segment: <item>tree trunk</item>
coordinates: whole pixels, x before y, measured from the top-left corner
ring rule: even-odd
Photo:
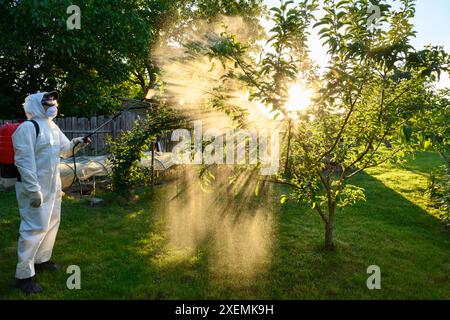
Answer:
[[[332,251],[334,250],[333,233],[333,222],[331,221],[327,223],[325,227],[325,247],[327,251]]]
[[[325,247],[327,251],[332,251],[335,249],[333,240],[334,218],[335,209],[336,205],[334,201],[329,200],[328,207],[328,220],[325,227]]]

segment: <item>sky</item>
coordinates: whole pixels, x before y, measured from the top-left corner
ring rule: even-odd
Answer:
[[[428,44],[439,45],[443,45],[446,50],[450,52],[450,0],[416,0],[416,15],[413,21],[413,23],[417,32],[416,38],[412,40],[412,45],[418,49],[424,48],[422,47]],[[318,38],[315,33],[313,33],[310,42],[310,48],[312,57],[318,64],[322,66],[326,64],[326,49],[322,47],[322,43]],[[450,87],[450,80],[448,75],[443,75],[438,88],[446,87]],[[279,6],[280,0],[265,0],[265,3],[268,7]]]

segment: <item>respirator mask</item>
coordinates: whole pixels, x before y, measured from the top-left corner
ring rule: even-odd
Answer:
[[[58,105],[57,101],[59,96],[58,97],[58,92],[55,91],[45,94],[42,100],[42,104],[44,108],[45,110],[46,108],[46,116],[51,119],[55,118],[57,116],[58,112]]]

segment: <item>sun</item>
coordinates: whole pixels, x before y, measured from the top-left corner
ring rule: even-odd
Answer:
[[[292,112],[306,110],[310,105],[313,94],[312,90],[304,88],[306,87],[300,83],[296,83],[291,85],[288,92],[289,94],[289,98],[285,106],[287,111]]]

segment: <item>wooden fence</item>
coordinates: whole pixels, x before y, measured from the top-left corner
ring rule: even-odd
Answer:
[[[133,112],[123,112],[121,116],[112,121],[99,131],[92,138],[91,152],[95,154],[100,154],[104,152],[106,145],[107,137],[116,137],[124,130],[130,130],[135,121],[141,116]],[[55,119],[55,123],[57,124],[70,140],[76,137],[81,137],[90,133],[111,119],[111,117],[99,116],[98,117],[84,118],[68,117]],[[8,122],[13,123],[17,122],[17,120],[0,120],[0,125]]]
[[[92,143],[91,147],[95,152],[97,154],[102,153],[106,146],[107,138],[110,137],[115,138],[119,136],[121,131],[131,129],[134,123],[139,117],[137,114],[130,112],[125,112],[120,116],[112,121],[91,137]],[[97,128],[104,124],[111,119],[111,117],[99,116],[98,117],[84,118],[78,118],[72,117],[55,119],[56,123],[69,139],[71,139],[84,136],[92,132]]]

